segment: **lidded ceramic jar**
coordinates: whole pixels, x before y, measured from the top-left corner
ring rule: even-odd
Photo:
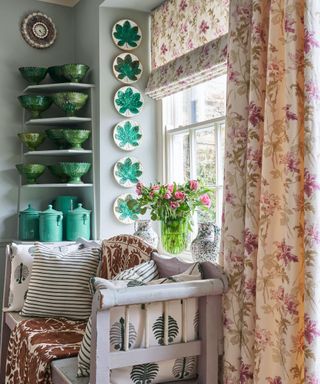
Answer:
[[[19,215],[19,239],[23,241],[32,241],[39,240],[39,214],[40,212],[31,207],[31,204],[28,204],[28,208],[25,210],[20,212]]]
[[[220,228],[212,222],[204,222],[198,224],[198,233],[196,238],[192,241],[191,246],[191,251],[193,260],[198,262],[209,261],[216,262],[217,257],[218,253],[220,234]]]
[[[65,219],[63,223],[63,240],[67,240],[66,231],[66,217],[67,213],[71,210],[73,210],[77,207],[78,201],[78,197],[76,196],[58,195],[52,203],[54,208],[55,209],[62,212],[64,216]]]
[[[139,220],[135,221],[135,229],[134,236],[140,237],[143,240],[150,245],[155,248],[157,248],[158,244],[158,236],[156,232],[153,229],[151,225],[151,221],[149,220]]]
[[[47,242],[61,242],[63,239],[63,213],[52,208],[52,205],[49,205],[47,210],[40,212],[39,227],[40,241]]]
[[[74,241],[81,237],[89,240],[91,236],[91,221],[90,219],[91,211],[83,208],[81,203],[79,203],[77,208],[73,210],[68,211],[66,218],[66,239],[69,241]]]

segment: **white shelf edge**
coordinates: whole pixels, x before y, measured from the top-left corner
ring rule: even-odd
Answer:
[[[68,149],[70,150],[49,150],[33,151],[29,151],[24,153],[25,156],[41,156],[39,155],[46,156],[44,155],[53,156],[59,156],[78,155],[87,154],[91,154],[94,152],[91,150],[74,150]]]
[[[93,187],[93,183],[74,184],[66,183],[50,183],[46,184],[24,184],[20,187],[25,188],[59,188],[64,187],[71,188],[78,188]]]
[[[83,90],[90,89],[96,87],[92,84],[86,83],[74,83],[70,82],[68,83],[53,83],[47,84],[31,85],[26,87],[23,91],[23,93],[30,92],[39,91],[46,92],[66,90]]]
[[[49,124],[47,125],[62,124],[69,124],[87,122],[91,122],[92,120],[91,118],[87,117],[55,117],[51,118],[47,118],[31,119],[27,121],[26,120],[26,125],[44,125]]]

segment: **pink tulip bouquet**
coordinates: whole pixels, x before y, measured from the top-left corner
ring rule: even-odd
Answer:
[[[164,221],[168,219],[176,219],[192,215],[197,208],[202,209],[209,209],[211,206],[211,200],[210,195],[212,192],[210,189],[203,187],[200,181],[196,180],[191,180],[182,185],[174,183],[162,185],[159,183],[148,186],[144,186],[142,183],[138,183],[136,187],[136,191],[138,198],[131,203],[131,207],[135,212],[143,215],[150,209],[151,219],[155,221],[157,220]]]
[[[190,180],[183,184],[179,184],[175,183],[162,185],[159,183],[146,186],[141,183],[137,183],[136,192],[139,198],[132,200],[128,203],[129,207],[134,213],[143,215],[148,211],[150,211],[151,220],[156,221],[161,221],[162,242],[165,249],[172,253],[178,253],[186,247],[189,238],[188,233],[192,230],[191,223],[193,213],[198,209],[205,210],[209,210],[212,203],[211,195],[212,191],[204,186],[202,182],[198,180]],[[183,234],[183,238],[179,235]],[[180,241],[181,244],[176,244]]]

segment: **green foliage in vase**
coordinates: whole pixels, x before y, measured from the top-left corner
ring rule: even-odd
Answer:
[[[164,345],[164,314],[159,317],[153,325],[152,328],[154,335],[159,345]],[[169,315],[168,318],[168,343],[172,343],[178,334],[179,332],[179,327],[177,322],[173,317]]]
[[[183,357],[185,358],[180,358],[175,361],[172,371],[173,374],[176,379],[182,379],[191,378],[195,376],[196,374],[196,369],[197,361],[196,357]]]
[[[119,126],[115,135],[115,138],[119,141],[119,145],[121,149],[129,145],[135,147],[139,146],[139,140],[143,137],[140,133],[140,131],[139,126],[133,126],[130,121],[127,121],[123,126]]]
[[[114,68],[118,73],[118,79],[121,80],[127,78],[132,81],[137,81],[138,77],[137,76],[141,74],[140,64],[139,60],[132,60],[132,56],[128,53],[123,59],[120,57],[117,58],[117,63]]]
[[[148,187],[139,182],[137,185],[136,192],[139,197],[128,202],[129,206],[135,213],[143,215],[150,209],[151,219],[154,220],[160,220],[167,223],[185,218],[189,221],[189,230],[191,225],[190,221],[192,216],[195,211],[210,211],[212,208],[212,198],[213,192],[211,189],[204,186],[202,181],[196,180],[190,180],[183,184],[179,184],[175,183],[162,185],[159,183],[151,185]]]
[[[126,158],[124,162],[123,163],[119,162],[116,165],[116,170],[115,175],[119,178],[119,182],[120,184],[124,184],[128,182],[133,183],[133,184],[138,182],[139,181],[139,177],[142,175],[141,166],[139,162],[132,162],[132,158]]]
[[[114,38],[118,40],[117,44],[120,47],[127,45],[133,48],[137,47],[137,42],[141,39],[141,35],[139,35],[139,30],[137,26],[131,26],[131,24],[128,20],[123,23],[123,25],[117,24],[115,27],[115,31],[113,34]]]
[[[124,221],[127,219],[134,220],[132,221],[138,220],[138,215],[131,210],[128,205],[128,203],[132,198],[132,196],[131,195],[127,195],[125,199],[119,198],[117,201],[117,205],[115,209],[116,212],[119,213],[119,219],[123,221]]]
[[[117,94],[117,97],[115,101],[116,104],[119,108],[119,113],[124,114],[128,111],[133,114],[137,114],[139,113],[139,109],[142,107],[143,103],[141,100],[141,96],[139,92],[134,93],[133,89],[131,87],[127,87],[125,91],[119,90]]]
[[[130,376],[131,379],[134,384],[151,384],[157,376],[159,371],[159,367],[158,364],[154,363],[146,363],[148,364],[134,365],[133,367]]]
[[[119,318],[119,322],[115,322],[112,326],[110,330],[110,341],[116,350],[123,351],[125,351],[125,321],[123,317]],[[128,346],[130,349],[133,345],[136,339],[137,335],[134,326],[129,322]]]

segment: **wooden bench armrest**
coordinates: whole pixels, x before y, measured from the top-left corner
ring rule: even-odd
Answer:
[[[95,309],[99,311],[107,310],[113,307],[120,306],[140,304],[146,304],[155,302],[185,299],[192,297],[214,296],[221,295],[224,291],[224,283],[219,279],[208,279],[195,281],[156,285],[132,287],[128,288],[108,289],[102,289],[96,293],[97,297],[94,301],[97,306]]]

